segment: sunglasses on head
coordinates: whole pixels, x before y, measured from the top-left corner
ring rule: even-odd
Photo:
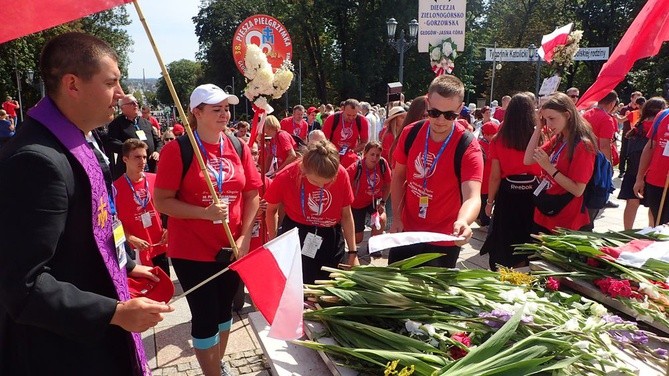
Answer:
[[[459,115],[459,113],[452,111],[442,111],[435,109],[428,109],[427,112],[428,116],[432,118],[437,118],[441,115],[443,115],[446,120],[452,120],[450,121],[457,119]]]

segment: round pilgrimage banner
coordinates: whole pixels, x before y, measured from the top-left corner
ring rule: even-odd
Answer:
[[[254,15],[249,17],[240,24],[235,33],[233,39],[233,58],[238,69],[243,75],[245,70],[244,61],[247,45],[252,43],[258,45],[266,55],[268,61],[275,71],[280,67],[285,60],[292,60],[292,42],[289,33],[282,23],[270,16],[266,15]]]

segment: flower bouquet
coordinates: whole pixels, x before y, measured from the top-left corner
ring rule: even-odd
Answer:
[[[574,30],[568,35],[566,44],[555,46],[553,58],[551,64],[556,71],[558,75],[562,75],[568,67],[574,64],[574,57],[579,49],[579,43],[583,34],[583,30]]]
[[[435,45],[429,44],[428,50],[430,58],[431,67],[436,76],[446,73],[451,74],[454,68],[455,68],[454,61],[457,57],[457,46],[450,37]]]
[[[333,338],[337,344],[327,344],[316,341],[297,341],[301,345],[331,354],[339,363],[364,373],[391,375],[492,375],[496,374],[523,375],[541,373],[606,375],[613,370],[623,374],[634,374],[635,370],[629,363],[631,357],[643,360],[641,367],[648,367],[659,374],[665,368],[667,340],[637,329],[636,324],[612,315],[600,304],[580,297],[549,289],[542,278],[504,269],[499,273],[483,270],[459,270],[418,266],[439,255],[422,255],[383,267],[355,267],[348,271],[329,269],[332,280],[319,281],[304,291],[308,299],[319,303],[319,308],[305,312],[305,319],[322,323],[325,329],[321,336]]]
[[[643,235],[632,231],[601,233],[595,233],[561,230],[555,235],[536,235],[539,243],[521,245],[515,249],[534,253],[543,260],[563,270],[579,272],[578,276],[572,276],[574,282],[590,284],[606,296],[626,306],[637,319],[650,323],[662,330],[669,333],[669,273],[669,242],[661,241],[662,236],[654,233]],[[668,260],[662,260],[663,255]]]

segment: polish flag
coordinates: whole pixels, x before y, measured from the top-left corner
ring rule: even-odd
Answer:
[[[229,268],[236,271],[244,282],[255,305],[270,325],[269,337],[283,340],[294,340],[303,336],[303,284],[300,239],[296,227],[269,242],[232,264]]]
[[[0,28],[0,43],[2,43],[65,23],[124,4],[131,3],[133,0],[88,0],[84,1],[76,0],[30,0],[26,1],[18,1],[3,5],[3,14],[2,21],[4,26]]]
[[[567,43],[568,37],[573,27],[573,23],[569,23],[569,24],[562,27],[558,28],[551,33],[542,37],[541,46],[537,51],[540,57],[546,61],[546,62],[551,63],[554,55],[554,51],[557,46],[564,45]]]
[[[603,247],[599,250],[607,255],[602,258],[610,258],[623,265],[641,268],[650,258],[669,263],[669,241],[657,241],[641,239],[636,239],[618,247]]]

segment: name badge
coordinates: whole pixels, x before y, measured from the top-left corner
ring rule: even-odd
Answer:
[[[260,221],[255,221],[253,225],[251,234],[252,238],[256,238],[259,237],[260,233]]]
[[[135,130],[136,134],[139,140],[144,141],[148,140],[147,139],[147,137],[144,131],[142,130]]]
[[[669,157],[669,140],[668,140],[665,145],[663,152],[662,156]]]
[[[322,237],[319,236],[313,233],[308,233],[305,238],[304,244],[301,251],[302,255],[306,256],[313,259],[315,258],[317,252],[321,245],[323,241]]]
[[[119,220],[115,220],[113,226],[113,231],[115,247],[117,255],[117,259],[119,263],[119,268],[124,268],[127,263],[127,257],[125,249],[125,242],[126,240],[122,224]]]
[[[348,149],[348,146],[344,145],[340,151],[339,152],[340,155],[345,155]]]
[[[545,179],[541,181],[541,182],[538,186],[534,191],[533,193],[535,196],[539,196],[540,193],[546,188],[548,184],[548,180],[546,179]]]
[[[140,215],[142,224],[144,228],[148,228],[152,226],[151,212],[146,212]]]

